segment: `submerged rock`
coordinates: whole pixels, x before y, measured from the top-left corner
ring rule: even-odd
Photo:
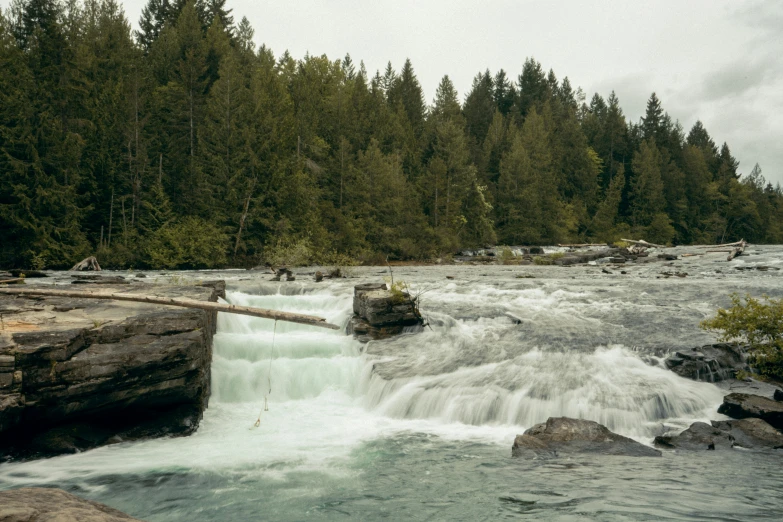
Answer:
[[[783,449],[783,435],[764,420],[757,418],[747,418],[747,419],[724,421],[713,421],[709,424],[698,422],[692,424],[689,428],[678,434],[669,434],[656,437],[654,441],[655,445],[674,449],[697,450],[705,450],[728,449],[735,447],[750,449]]]
[[[747,371],[749,368],[745,361],[745,352],[743,347],[734,343],[718,343],[711,345],[707,345],[697,348],[679,351],[665,361],[666,367],[681,376],[699,381],[716,382],[734,378],[739,370]]]
[[[725,396],[723,404],[719,407],[718,412],[736,419],[743,419],[752,417],[756,417],[764,420],[775,428],[779,429],[783,429],[783,403],[764,397],[757,395],[738,393],[734,393]]]
[[[388,290],[385,284],[368,283],[355,286],[353,305],[354,315],[348,325],[348,333],[354,334],[359,341],[364,342],[387,338],[402,333],[406,327],[420,327],[423,322],[414,299],[406,291],[396,292]]]
[[[558,418],[550,417],[546,422],[534,426],[515,438],[512,448],[512,456],[524,456],[531,455],[536,456],[542,454],[556,456],[560,453],[584,453],[606,455],[618,455],[644,457],[660,456],[661,452],[628,438],[612,432],[604,426],[593,421],[562,417]]]
[[[0,492],[0,521],[19,522],[125,522],[138,520],[120,511],[100,503],[83,499],[59,489],[51,488],[21,488]]]

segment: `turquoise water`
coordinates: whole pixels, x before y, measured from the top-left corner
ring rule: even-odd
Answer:
[[[693,421],[723,418],[715,412],[726,392],[712,384],[685,380],[666,370],[661,361],[668,351],[713,340],[695,325],[725,301],[732,288],[781,295],[779,272],[738,271],[725,274],[726,264],[699,258],[686,265],[690,278],[658,279],[662,265],[633,268],[627,278],[598,276],[595,267],[415,267],[394,271],[422,294],[422,310],[432,326],[423,332],[365,346],[338,332],[238,316],[219,315],[212,370],[212,398],[199,429],[192,437],[125,443],[52,459],[0,465],[0,488],[30,485],[57,486],[150,521],[267,520],[491,520],[514,518],[549,520],[783,520],[783,452],[761,454],[742,450],[690,453],[664,452],[663,458],[581,457],[535,460],[510,458],[513,436],[550,416],[564,415],[592,419],[648,445],[656,434],[686,427]],[[381,269],[357,269],[356,278],[326,283],[271,283],[244,271],[213,274],[228,279],[230,302],[318,315],[340,325],[349,320],[353,284],[382,279]],[[757,252],[759,263],[780,264],[779,247]],[[520,273],[533,274],[535,279],[517,279]]]

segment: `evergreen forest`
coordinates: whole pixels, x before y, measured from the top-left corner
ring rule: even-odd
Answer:
[[[637,123],[626,118],[615,92],[586,99],[582,91],[532,58],[525,59],[517,77],[503,70],[478,72],[468,93],[458,94],[449,77],[444,75],[431,102],[425,98],[411,61],[373,73],[347,55],[339,59],[310,55],[299,58],[254,45],[254,31],[245,17],[237,21],[224,0],[148,0],[135,32],[117,0],[13,0],[0,18],[0,267],[66,268],[88,255],[97,255],[103,267],[198,268],[254,265],[277,261],[330,264],[351,260],[370,263],[386,259],[426,260],[489,244],[528,245],[613,241],[628,236],[666,244],[721,243],[743,239],[759,243],[783,243],[783,191],[765,180],[758,165],[742,175],[727,143],[718,145],[699,121],[687,131],[667,114],[655,93],[650,95],[645,114]]]

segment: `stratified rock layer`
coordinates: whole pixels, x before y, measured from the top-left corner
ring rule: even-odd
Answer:
[[[212,339],[216,326],[216,312],[142,304],[55,297],[34,299],[3,296],[0,301],[3,324],[0,330],[0,446],[5,454],[17,457],[34,457],[76,452],[103,444],[144,437],[188,434],[195,430],[209,398]],[[220,282],[200,286],[170,287],[139,284],[118,286],[96,285],[96,291],[122,292],[215,301],[224,294],[224,284]]]
[[[370,284],[355,285],[353,305],[354,315],[348,325],[348,333],[353,333],[360,342],[387,338],[402,333],[405,327],[421,325],[422,321],[415,302],[407,292],[393,292],[388,290],[385,284]]]
[[[635,456],[639,457],[660,456],[661,452],[628,438],[612,432],[604,426],[593,421],[562,417],[558,418],[550,417],[545,423],[537,424],[516,437],[512,449],[512,455],[517,457],[524,456],[556,456],[562,453],[569,454],[580,453],[610,455]]]
[[[129,522],[138,520],[103,504],[83,499],[59,489],[47,488],[23,488],[0,492],[0,521],[5,522]]]

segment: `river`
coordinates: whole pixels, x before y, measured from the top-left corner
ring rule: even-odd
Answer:
[[[513,436],[553,415],[591,419],[646,444],[665,430],[682,429],[694,421],[726,418],[716,413],[727,387],[684,379],[665,369],[663,359],[674,350],[714,342],[714,335],[700,330],[697,323],[727,303],[730,291],[783,297],[783,259],[783,247],[750,247],[745,255],[728,264],[720,254],[617,268],[606,274],[600,265],[568,267],[462,265],[394,268],[394,279],[406,281],[421,300],[421,311],[431,325],[422,332],[364,345],[337,331],[220,313],[212,367],[212,395],[199,430],[190,437],[117,444],[78,454],[0,466],[0,489],[29,485],[57,486],[149,521],[274,520],[492,520],[516,518],[559,520],[718,520],[783,519],[783,452],[762,453],[740,450],[691,453],[665,451],[662,458],[586,456],[533,460],[511,458]],[[352,287],[358,283],[383,281],[389,270],[381,267],[350,268],[351,278],[314,283],[303,268],[297,282],[271,282],[269,274],[249,271],[189,272],[173,274],[180,279],[226,279],[229,302],[322,316],[332,323],[346,324],[352,312]],[[674,272],[687,272],[687,277],[665,276]],[[163,280],[173,275],[158,273],[150,275]]]

